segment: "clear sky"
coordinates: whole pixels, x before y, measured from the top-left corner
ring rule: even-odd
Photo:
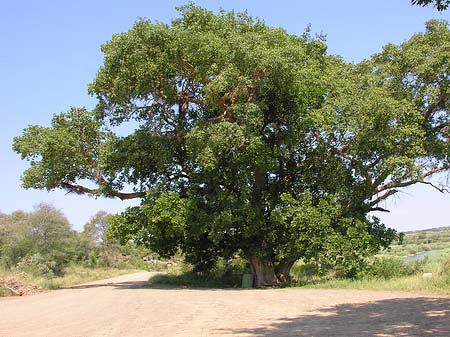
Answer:
[[[25,190],[20,187],[20,175],[27,166],[11,149],[12,138],[21,134],[24,127],[30,124],[48,125],[53,114],[65,111],[71,106],[85,106],[92,109],[96,101],[87,94],[87,86],[93,79],[102,61],[100,45],[109,40],[113,34],[128,30],[137,18],[144,17],[156,21],[168,22],[177,16],[176,7],[187,1],[120,0],[102,0],[52,1],[16,0],[0,2],[0,29],[3,33],[0,50],[0,103],[0,168],[2,176],[0,191],[0,211],[7,213],[19,209],[30,211],[40,202],[50,203],[64,212],[76,229],[81,229],[84,223],[100,209],[114,213],[123,210],[130,203],[108,199],[96,199],[85,196],[69,195],[62,191],[45,191]],[[239,11],[248,10],[250,15],[258,17],[271,26],[284,27],[290,34],[301,34],[309,23],[313,32],[327,34],[328,53],[342,55],[347,61],[358,62],[381,50],[382,46],[388,43],[400,44],[416,32],[424,31],[424,22],[431,18],[450,19],[450,12],[439,13],[431,7],[426,8],[411,6],[409,0],[379,0],[363,1],[359,0],[323,1],[289,0],[267,1],[209,0],[194,3],[215,11],[221,8]],[[392,210],[388,215],[378,214],[387,225],[401,231],[450,225],[450,196],[441,194],[429,187],[421,186],[407,189],[385,205]]]

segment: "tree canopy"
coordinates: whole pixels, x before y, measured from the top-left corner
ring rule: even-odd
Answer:
[[[40,204],[36,206],[34,211],[29,213],[21,211],[16,211],[8,215],[4,214],[0,214],[0,266],[8,268],[23,265],[32,265],[38,269],[37,272],[48,275],[55,275],[62,274],[64,267],[76,256],[77,237],[76,232],[72,230],[71,225],[62,213],[50,205],[44,204]]]
[[[113,233],[124,241],[134,240],[167,256],[181,250],[198,271],[208,270],[217,258],[242,254],[249,259],[257,286],[274,285],[285,280],[296,259],[315,259],[324,264],[339,265],[348,273],[355,273],[363,258],[390,243],[396,233],[368,214],[381,209],[380,203],[405,187],[418,183],[429,184],[443,192],[445,187],[433,185],[426,179],[437,173],[448,170],[449,86],[450,33],[446,21],[429,21],[425,33],[418,33],[400,46],[386,45],[382,52],[359,64],[349,64],[339,57],[327,55],[323,37],[313,38],[307,29],[302,36],[294,36],[279,28],[273,28],[247,14],[221,11],[219,15],[191,4],[180,8],[180,17],[167,24],[140,20],[127,32],[115,35],[102,47],[104,62],[88,91],[99,100],[96,109],[75,108],[54,117],[50,127],[30,126],[14,142],[13,149],[32,164],[23,174],[23,185],[28,188],[52,189],[61,188],[71,192],[127,199],[140,198],[142,203],[111,219]]]

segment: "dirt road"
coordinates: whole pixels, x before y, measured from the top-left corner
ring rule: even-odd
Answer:
[[[307,290],[291,289],[269,290],[206,290],[148,287],[146,281],[152,273],[137,273],[57,291],[26,297],[0,299],[0,337],[27,336],[63,337],[130,336],[193,336],[360,336],[450,336],[450,297],[428,297],[404,293],[337,290]]]

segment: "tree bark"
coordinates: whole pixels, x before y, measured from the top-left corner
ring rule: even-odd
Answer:
[[[257,256],[251,256],[249,259],[253,275],[253,286],[256,288],[269,287],[273,287],[280,286],[281,284],[277,277],[275,273],[275,268],[272,262],[268,259],[263,257]]]
[[[296,260],[295,259],[283,258],[278,264],[275,269],[275,273],[277,278],[282,284],[287,284],[290,280],[290,271]]]

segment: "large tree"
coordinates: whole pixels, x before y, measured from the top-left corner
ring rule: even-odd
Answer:
[[[400,46],[389,46],[369,60],[355,65],[326,54],[326,46],[322,38],[313,39],[307,31],[301,36],[293,36],[278,28],[271,28],[247,15],[228,12],[213,13],[193,5],[180,7],[181,16],[169,25],[140,19],[129,32],[116,35],[102,47],[104,62],[88,91],[99,99],[93,112],[77,107],[54,117],[50,127],[29,126],[14,142],[14,149],[32,164],[23,176],[24,187],[47,189],[62,188],[70,192],[125,198],[142,198],[141,206],[131,208],[112,220],[112,231],[120,238],[142,243],[166,256],[181,250],[199,272],[209,269],[219,256],[227,257],[239,252],[248,258],[258,286],[278,284],[286,279],[296,259],[316,259],[325,264],[337,264],[350,273],[355,272],[359,261],[390,243],[395,233],[368,216],[371,211],[382,210],[379,203],[405,187],[417,183],[431,183],[425,179],[448,169],[448,118],[450,35],[446,22],[430,21],[426,33],[416,35]],[[114,133],[118,126],[131,132],[125,135]],[[97,187],[83,185],[89,180]]]

